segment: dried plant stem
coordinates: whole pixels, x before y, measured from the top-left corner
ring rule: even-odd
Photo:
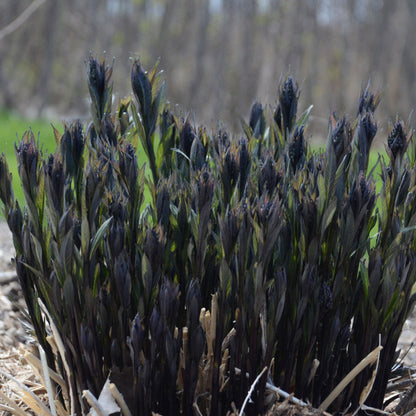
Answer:
[[[268,382],[266,384],[266,388],[272,391],[285,399],[289,400],[293,403],[302,406],[307,406],[307,403],[306,403],[283,390],[279,388]],[[239,368],[235,368],[236,375],[237,374],[241,374],[241,370]],[[250,373],[246,373],[246,377],[248,378]]]
[[[198,416],[203,416],[196,401],[193,403],[193,407]]]
[[[13,414],[13,411],[14,409],[10,407],[3,404],[0,404],[0,411],[7,412],[5,413]]]
[[[0,40],[12,33],[20,27],[46,0],[38,0],[33,2],[14,20],[6,26],[0,30]]]
[[[358,413],[359,409],[361,409],[371,392],[372,391],[375,379],[378,372],[379,365],[380,361],[380,352],[379,350],[377,357],[377,362],[371,378],[367,385],[364,388],[360,396],[359,405],[360,405],[358,409],[354,412],[353,416]],[[381,345],[381,335],[379,335],[379,345]]]
[[[416,404],[416,384],[414,384],[412,388],[405,393],[394,410],[396,411],[394,412],[398,414],[402,414],[404,413],[408,410],[414,408]]]
[[[378,358],[379,353],[383,348],[380,344],[362,360],[347,374],[329,395],[322,403],[317,410],[325,411],[330,405],[339,395],[350,382],[363,370],[369,365],[375,362]]]
[[[248,393],[244,401],[240,411],[239,416],[242,416],[244,412],[244,410],[254,390],[255,386],[268,368],[266,365],[260,373],[256,378],[252,384]]]
[[[211,343],[211,349],[210,353],[214,354],[213,353],[213,347],[215,343],[216,334],[217,314],[217,296],[213,293],[211,300],[211,318],[210,323]]]
[[[40,344],[39,343],[38,347],[41,359],[43,372],[43,377],[47,391],[47,392],[49,399],[49,405],[51,412],[53,416],[57,416],[57,413],[55,403],[55,399],[52,387],[51,380],[49,373],[49,369],[47,363],[46,355],[44,350]]]
[[[92,393],[88,390],[84,390],[83,393],[83,397],[85,397],[90,406],[96,411],[98,416],[107,416],[107,414],[98,401]]]
[[[49,375],[51,379],[59,385],[62,390],[62,391],[64,398],[68,398],[68,394],[66,385],[64,379],[57,373],[49,368],[48,369]],[[24,358],[32,367],[38,375],[38,371],[42,368],[42,364],[40,360],[38,358],[28,351],[27,350],[24,354]]]
[[[5,402],[9,406],[0,405],[0,409],[7,412],[20,416],[27,416],[27,414],[12,400],[0,391],[0,396],[1,400]]]
[[[230,343],[232,337],[235,336],[236,332],[236,329],[234,328],[232,328],[228,333],[224,339],[221,346],[221,351],[224,352],[228,347]]]
[[[67,373],[68,378],[71,378],[71,372],[65,356],[65,348],[62,340],[60,336],[59,332],[54,323],[53,320],[46,307],[43,303],[39,297],[38,302],[42,310],[48,318],[56,344],[60,354],[65,370]],[[71,385],[72,384],[68,382],[70,391],[70,400],[71,406],[70,411],[72,416],[75,409],[75,397]]]
[[[33,402],[38,408],[40,412],[44,415],[51,415],[51,412],[39,398],[36,394],[35,394],[27,387],[21,382],[9,374],[1,370],[0,369],[0,374],[7,378],[15,383],[17,387],[24,393],[20,396],[22,400],[26,403],[28,401]]]
[[[186,358],[188,354],[188,329],[187,327],[183,327],[183,359],[182,366],[185,370],[186,366]]]
[[[285,399],[287,399],[293,403],[302,406],[307,406],[307,403],[297,398],[285,391],[269,383],[266,383],[266,388],[276,393]]]
[[[361,410],[365,411],[369,411],[378,413],[384,415],[393,415],[393,413],[385,411],[369,406],[362,404],[360,408]]]
[[[121,410],[121,413],[125,416],[132,416],[132,415],[125,401],[123,396],[117,388],[115,384],[114,383],[110,383],[109,388],[112,395],[116,402],[119,406]]]

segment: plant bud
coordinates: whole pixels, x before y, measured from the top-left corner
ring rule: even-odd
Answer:
[[[115,147],[117,144],[117,134],[113,121],[109,115],[105,114],[102,121],[101,130],[104,137],[103,137],[108,144]]]
[[[170,211],[170,195],[168,185],[165,181],[162,186],[160,185],[157,190],[156,201],[156,207],[158,223],[164,227],[165,230],[169,223]]]
[[[230,144],[230,139],[229,135],[227,131],[223,129],[221,129],[218,131],[217,138],[218,142],[225,148],[229,148]]]
[[[14,196],[12,188],[12,176],[9,171],[7,161],[3,152],[0,156],[0,198],[3,203],[6,207],[12,205],[13,203]]]
[[[161,115],[160,121],[160,125],[161,137],[164,137],[169,127],[173,124],[175,124],[175,119],[172,113],[166,106]]]
[[[23,188],[32,195],[35,196],[38,190],[38,184],[39,178],[38,171],[38,167],[41,161],[41,151],[37,148],[33,132],[29,132],[26,132],[22,139],[17,146],[15,143],[15,151],[18,164],[18,169]]]
[[[132,67],[131,78],[132,88],[140,107],[138,109],[142,117],[146,118],[149,116],[151,107],[152,99],[152,87],[148,77],[141,64],[138,60],[135,60]]]
[[[119,152],[119,168],[123,179],[125,180],[129,187],[134,189],[134,187],[137,181],[138,173],[138,168],[136,152],[134,148],[131,143],[127,142],[128,143],[123,143],[121,148]]]
[[[97,60],[90,56],[88,64],[88,83],[89,87],[93,90],[98,97],[102,97],[103,93],[104,93],[106,76],[105,72],[104,61],[100,65]]]
[[[78,119],[76,122],[69,125],[64,124],[64,132],[61,138],[60,144],[60,148],[62,156],[63,161],[67,175],[73,176],[76,170],[82,168],[81,164],[81,160],[84,150],[85,144],[82,125]]]
[[[124,223],[120,221],[112,221],[110,227],[108,236],[108,240],[110,248],[112,258],[114,259],[118,257],[122,251],[124,247],[125,232],[125,228],[126,228]]]
[[[239,139],[239,148],[238,152],[239,162],[239,172],[240,180],[239,184],[240,192],[240,198],[243,194],[250,168],[250,157],[248,149],[248,141],[244,138]]]
[[[190,152],[190,158],[193,164],[195,170],[201,170],[204,165],[205,161],[205,149],[200,139],[196,136],[193,141]]]
[[[156,307],[154,307],[149,321],[149,325],[151,338],[153,343],[159,344],[162,337],[163,331],[163,327],[161,319]]]
[[[115,222],[123,223],[125,220],[127,215],[126,208],[122,199],[120,195],[116,195],[112,197],[115,198],[110,202],[109,212]]]
[[[375,94],[371,93],[369,89],[369,84],[364,91],[361,91],[358,107],[357,115],[363,115],[368,112],[374,113],[374,112],[378,105],[381,97],[379,93]]]
[[[162,264],[163,257],[164,247],[163,235],[160,227],[150,229],[149,227],[146,231],[146,233],[143,250],[145,254],[149,260],[153,271],[157,270]]]
[[[180,150],[182,150],[186,156],[190,156],[192,144],[196,136],[194,129],[188,119],[184,123],[180,132],[179,139],[179,144]]]
[[[250,110],[250,114],[249,125],[253,132],[254,137],[258,138],[263,136],[264,134],[266,123],[264,112],[261,102],[255,101],[252,105]]]
[[[402,122],[397,122],[393,127],[388,137],[388,147],[395,159],[398,155],[401,157],[403,156],[407,149],[408,144],[408,140],[406,136],[405,130]]]
[[[142,327],[140,317],[138,312],[132,322],[130,333],[130,340],[133,350],[136,362],[138,360],[139,354],[142,349],[145,337],[145,333]]]
[[[259,195],[263,195],[264,191],[268,192],[270,198],[273,194],[277,185],[280,181],[281,177],[280,173],[278,173],[276,169],[276,165],[273,158],[270,154],[267,154],[265,159],[262,164],[260,170],[258,186],[259,190]]]
[[[170,311],[171,301],[171,291],[169,286],[164,282],[161,287],[159,293],[159,306],[162,319],[166,320],[169,315]]]
[[[115,260],[114,267],[114,278],[119,296],[123,308],[128,308],[130,303],[131,283],[131,278],[129,270],[128,265],[123,256],[119,255]]]
[[[331,115],[331,120],[336,123],[332,129],[331,140],[331,144],[334,150],[335,155],[336,159],[336,166],[339,166],[345,154],[350,150],[351,136],[351,131],[349,123],[346,120],[345,116],[336,122],[335,115]]]
[[[187,198],[182,195],[180,197],[177,217],[178,227],[179,230],[186,230],[188,226],[189,222],[188,221],[188,211],[186,203],[186,199]]]
[[[281,110],[284,132],[285,134],[287,130],[290,134],[295,123],[297,111],[297,104],[299,96],[298,92],[298,88],[295,82],[290,75],[286,80],[283,86],[280,90],[279,98],[280,112]]]
[[[51,207],[59,215],[61,214],[63,206],[63,201],[65,181],[65,177],[62,164],[57,157],[51,154],[45,167],[45,182],[49,203]]]
[[[196,188],[194,192],[193,198],[193,202],[196,208],[197,207],[200,213],[205,206],[210,205],[213,197],[214,185],[214,180],[210,171],[208,167],[204,167],[203,170],[198,173],[196,180]]]
[[[220,221],[220,233],[222,246],[224,251],[225,258],[227,261],[231,258],[232,251],[236,243],[239,231],[239,226],[240,218],[238,218],[237,214],[235,209],[231,210],[227,210],[224,221]]]
[[[375,122],[374,118],[371,112],[367,112],[360,118],[358,126],[358,138],[357,143],[359,155],[358,160],[358,167],[360,171],[367,171],[368,159],[371,145],[377,131],[377,126]]]
[[[281,106],[279,102],[278,102],[276,106],[273,114],[273,118],[276,124],[280,131],[282,131],[282,115]]]
[[[162,319],[166,321],[171,328],[175,320],[179,304],[179,285],[166,279],[161,286],[159,294],[159,306],[160,312]]]
[[[374,185],[370,185],[366,180],[365,176],[363,172],[361,172],[357,180],[355,178],[354,180],[349,193],[348,200],[348,205],[350,206],[355,218],[358,217],[362,209],[366,206],[366,211],[371,212],[375,202],[375,192]]]
[[[303,166],[305,160],[306,150],[304,138],[304,127],[303,124],[300,128],[298,127],[295,129],[292,140],[289,146],[289,157],[292,167],[294,171],[299,168]]]
[[[201,306],[201,298],[199,280],[192,279],[189,285],[186,298],[187,314],[187,325],[191,333],[199,324],[199,317]]]
[[[224,176],[227,181],[232,185],[236,183],[238,176],[238,172],[237,168],[238,164],[237,162],[235,153],[233,153],[230,147],[225,154],[224,163]]]
[[[170,331],[166,331],[165,336],[165,349],[170,378],[176,382],[178,371],[178,356],[179,358],[177,341],[173,337]]]

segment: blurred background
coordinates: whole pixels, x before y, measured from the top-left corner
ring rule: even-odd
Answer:
[[[330,112],[346,113],[355,118],[359,93],[370,80],[373,90],[383,90],[383,99],[378,111],[380,126],[398,114],[406,120],[416,103],[415,71],[416,67],[416,0],[107,0],[0,0],[0,109],[33,118],[89,117],[86,80],[86,61],[91,50],[95,56],[101,57],[104,51],[108,64],[114,59],[114,91],[117,101],[130,93],[130,57],[140,57],[145,69],[150,69],[158,58],[166,80],[168,100],[186,111],[192,110],[197,121],[209,125],[219,118],[231,128],[236,128],[240,117],[247,118],[251,104],[257,98],[264,104],[274,104],[280,79],[290,72],[298,81],[301,92],[300,111],[314,103],[311,131],[318,130],[324,137]]]

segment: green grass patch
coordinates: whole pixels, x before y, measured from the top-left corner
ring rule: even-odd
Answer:
[[[0,153],[4,153],[13,177],[13,185],[15,196],[19,203],[24,203],[23,191],[19,179],[17,167],[17,163],[15,153],[15,145],[22,137],[25,132],[31,129],[35,135],[43,145],[43,150],[49,152],[53,152],[56,146],[53,130],[50,122],[40,119],[31,120],[5,110],[0,110]],[[53,123],[58,130],[63,131],[60,121]]]
[[[10,170],[13,176],[13,186],[16,198],[20,204],[24,205],[24,198],[18,175],[15,153],[15,145],[22,137],[25,132],[31,129],[43,147],[43,151],[49,153],[54,152],[56,145],[52,125],[62,133],[63,129],[62,122],[58,120],[51,122],[40,119],[31,120],[5,110],[0,110],[0,152],[5,154]],[[369,164],[370,170],[376,163],[380,154],[385,155],[384,148],[380,153],[380,149],[371,151]],[[138,162],[140,166],[145,163],[146,157],[140,143],[139,144]],[[375,173],[377,192],[379,192],[382,184],[378,177],[379,168],[376,168]],[[145,202],[150,202],[150,196],[146,188]],[[319,147],[314,147],[315,151]]]
[[[11,173],[13,177],[13,188],[15,197],[22,206],[25,205],[23,190],[20,184],[15,153],[15,144],[19,142],[26,131],[32,130],[35,136],[39,141],[44,153],[53,153],[56,148],[56,143],[53,131],[52,124],[61,134],[63,131],[63,123],[59,119],[52,122],[41,119],[29,119],[6,110],[0,110],[0,154],[4,152]],[[146,157],[141,145],[139,142],[138,157],[139,166],[142,166],[146,161]],[[145,202],[150,202],[150,194],[146,188]],[[2,214],[0,211],[0,218],[2,218]]]

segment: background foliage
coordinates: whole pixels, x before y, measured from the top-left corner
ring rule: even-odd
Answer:
[[[356,100],[362,87],[371,79],[374,86],[384,91],[385,98],[379,108],[381,127],[387,130],[386,120],[398,113],[405,117],[416,101],[414,71],[416,56],[412,34],[416,8],[415,0],[289,0],[89,0],[57,1],[46,0],[26,22],[8,35],[0,39],[0,105],[33,115],[55,113],[88,118],[87,88],[78,80],[84,71],[89,51],[107,51],[107,59],[117,58],[115,76],[116,92],[122,98],[130,92],[128,68],[120,64],[139,51],[143,64],[148,68],[161,56],[169,87],[169,100],[183,108],[197,110],[196,116],[207,124],[218,119],[228,122],[233,131],[237,129],[239,115],[245,114],[255,96],[271,104],[277,93],[275,83],[290,70],[297,78],[303,91],[301,101],[304,108],[312,102],[316,107],[309,129],[322,135],[327,123],[327,114],[331,111],[344,111],[354,116]],[[31,0],[2,0],[0,7],[0,32],[31,4]]]

